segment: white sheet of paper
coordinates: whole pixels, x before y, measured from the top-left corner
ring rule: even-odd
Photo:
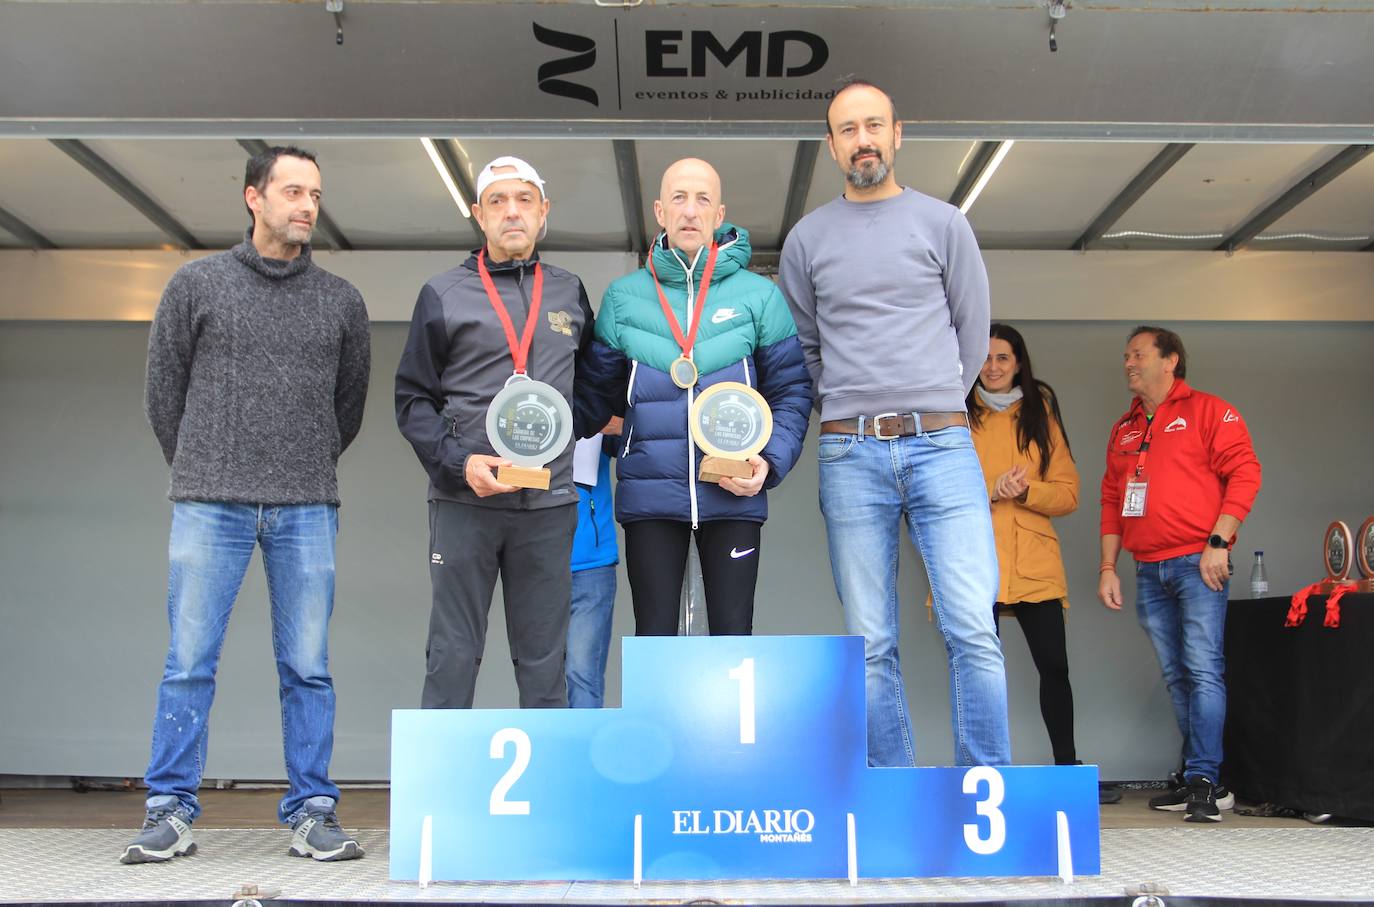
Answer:
[[[586,486],[596,486],[599,473],[599,458],[603,436],[599,433],[590,438],[580,439],[575,443],[573,467],[575,483]]]

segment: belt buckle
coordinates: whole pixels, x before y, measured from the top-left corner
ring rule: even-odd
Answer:
[[[889,412],[875,415],[872,420],[874,435],[875,439],[882,440],[894,440],[902,436],[899,433],[887,435],[882,433],[881,426],[881,420],[888,418],[899,418],[901,414],[896,412]],[[898,431],[900,432],[900,423]]]

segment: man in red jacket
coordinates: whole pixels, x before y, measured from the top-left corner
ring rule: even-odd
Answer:
[[[1223,648],[1231,547],[1261,485],[1261,469],[1244,422],[1236,409],[1220,398],[1194,390],[1185,381],[1186,353],[1179,335],[1162,327],[1140,326],[1131,333],[1123,360],[1128,389],[1136,395],[1128,412],[1114,424],[1106,452],[1106,468],[1101,487],[1101,557],[1098,596],[1106,607],[1118,611],[1124,602],[1115,563],[1123,546],[1136,560],[1138,617],[1157,653],[1183,739],[1183,768],[1171,778],[1170,791],[1149,801],[1153,809],[1186,810],[1189,822],[1218,822],[1235,799],[1218,781],[1226,703]]]

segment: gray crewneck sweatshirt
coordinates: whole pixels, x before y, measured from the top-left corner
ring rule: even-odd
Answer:
[[[990,307],[987,275],[972,229],[959,209],[907,188],[898,195],[874,202],[852,202],[841,196],[805,216],[787,236],[781,257],[779,283],[790,305],[813,381],[822,421],[895,412],[963,412],[964,400],[987,356]]]
[[[335,463],[361,426],[370,368],[369,320],[361,296],[350,283],[313,265],[308,244],[292,261],[263,259],[249,238],[232,249],[179,267],[166,287],[150,332],[144,409],[172,470],[170,499],[267,504],[339,503]]]

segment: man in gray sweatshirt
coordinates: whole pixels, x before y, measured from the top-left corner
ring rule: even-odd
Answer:
[[[990,314],[988,280],[976,241],[960,210],[898,184],[893,168],[902,130],[890,97],[873,85],[855,81],[835,95],[827,112],[828,147],[845,179],[844,194],[804,217],[785,239],[779,281],[793,312],[822,419],[819,447],[820,494],[834,578],[850,632],[865,638],[869,762],[877,766],[914,766],[915,755],[899,660],[897,568],[900,527],[904,521],[927,567],[935,615],[948,652],[955,758],[958,765],[1006,764],[1011,761],[1003,657],[994,624],[998,569],[986,487],[969,431],[964,399],[987,355]]]
[[[296,147],[273,147],[253,156],[246,166],[244,199],[253,221],[244,241],[230,250],[183,265],[165,288],[150,331],[145,408],[172,473],[168,609],[171,639],[154,718],[145,827],[120,857],[124,863],[158,862],[195,852],[190,826],[200,811],[197,793],[206,754],[216,668],[232,608],[255,546],[260,546],[267,576],[281,698],[283,741],[289,788],[279,807],[279,819],[293,827],[290,855],[342,861],[364,855],[357,842],[340,828],[334,811],[340,791],[328,777],[336,700],[327,664],[327,630],[333,602],[338,504],[336,461],[360,429],[370,370],[369,322],[362,298],[354,286],[314,265],[309,240],[319,213],[322,180],[313,155]]]

